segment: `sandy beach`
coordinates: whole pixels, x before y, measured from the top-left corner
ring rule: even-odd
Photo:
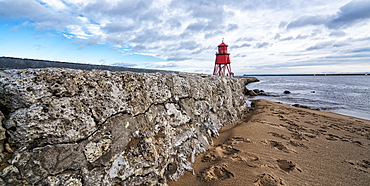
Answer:
[[[175,182],[169,181],[169,185],[289,185],[368,185],[370,181],[370,121],[331,113],[301,108],[297,108],[264,100],[255,100],[255,106],[251,112],[245,115],[238,121],[221,129],[219,137],[214,139],[213,145],[205,152],[197,156],[194,166],[194,175],[188,171],[182,178]]]

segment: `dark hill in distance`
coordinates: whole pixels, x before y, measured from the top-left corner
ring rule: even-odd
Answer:
[[[5,57],[0,57],[0,69],[4,70],[5,69],[17,69],[40,68],[68,68],[72,69],[91,70],[95,69],[98,70],[121,71],[127,71],[141,73],[155,73],[159,72],[168,73],[178,73],[180,72],[172,71],[161,70],[149,69],[139,68],[121,67],[117,66],[97,65],[83,64],[67,62],[52,61],[32,59],[23,58]]]

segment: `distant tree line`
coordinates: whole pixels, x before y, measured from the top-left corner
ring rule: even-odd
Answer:
[[[172,71],[160,70],[150,69],[138,68],[120,67],[116,66],[98,65],[83,64],[67,62],[52,61],[33,59],[24,58],[4,57],[0,57],[0,69],[17,69],[40,68],[68,68],[72,69],[91,70],[95,69],[99,70],[120,71],[125,71],[141,73],[155,73],[159,72],[168,73],[178,73],[180,72]]]

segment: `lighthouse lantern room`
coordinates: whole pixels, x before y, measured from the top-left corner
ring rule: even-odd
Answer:
[[[227,49],[228,45],[224,43],[223,39],[222,42],[219,46],[218,44],[218,53],[214,54],[216,55],[215,64],[214,68],[213,75],[217,75],[222,76],[228,75],[232,76],[234,74],[231,72],[230,59],[230,53],[227,52]]]

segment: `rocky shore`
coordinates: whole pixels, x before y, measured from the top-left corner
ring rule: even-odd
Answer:
[[[145,74],[129,72],[116,72],[97,70],[88,71],[67,69],[30,69],[26,70],[9,70],[0,72],[0,120],[2,124],[0,128],[1,165],[0,185],[161,185],[165,185],[170,180],[178,180],[186,171],[194,172],[192,165],[197,155],[205,151],[212,142],[212,137],[217,137],[220,128],[237,120],[246,112],[247,108],[243,92],[247,83],[258,80],[254,78],[206,77],[183,74]]]

